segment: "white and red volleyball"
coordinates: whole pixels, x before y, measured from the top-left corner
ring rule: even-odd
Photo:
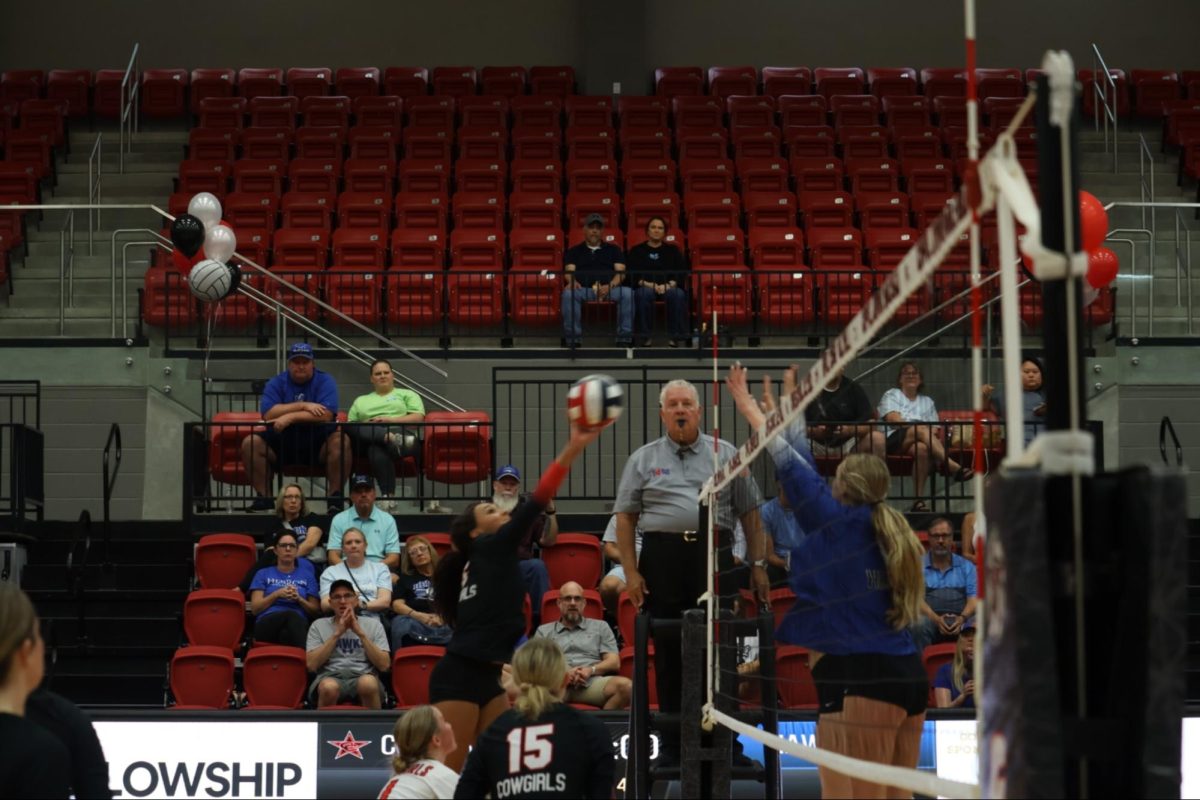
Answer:
[[[600,374],[593,374],[582,378],[572,385],[567,394],[568,419],[586,429],[602,428],[615,422],[622,414],[624,402],[624,394],[622,386],[611,376]]]

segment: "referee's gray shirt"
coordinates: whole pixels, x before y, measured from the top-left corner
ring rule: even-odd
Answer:
[[[713,473],[713,437],[702,433],[691,445],[682,445],[664,436],[641,447],[631,455],[625,465],[614,506],[616,513],[634,513],[639,515],[637,526],[640,530],[650,532],[679,532],[696,530],[699,523],[699,491]],[[762,502],[762,496],[752,476],[747,474],[735,480],[719,496],[719,508],[716,520],[717,527],[733,530],[736,519],[757,508]],[[723,440],[719,440],[719,459],[723,463],[735,454],[737,448]]]

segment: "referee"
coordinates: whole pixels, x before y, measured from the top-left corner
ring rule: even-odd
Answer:
[[[667,434],[635,451],[625,465],[614,508],[617,518],[617,539],[622,564],[626,566],[626,588],[636,609],[644,607],[653,619],[679,619],[685,610],[696,606],[706,587],[706,531],[699,530],[698,497],[702,486],[713,474],[713,438],[699,431],[701,408],[697,389],[688,381],[678,379],[668,382],[660,392],[660,417]],[[765,543],[758,512],[762,497],[753,478],[746,474],[720,493],[715,522],[718,544],[717,571],[725,575],[733,568],[732,545],[735,517],[741,520],[746,535],[752,583],[761,602],[768,602],[769,592]],[[655,632],[655,667],[659,707],[664,713],[681,711],[681,637],[679,629]],[[664,736],[662,752],[665,761],[678,759],[678,737]],[[719,458],[723,463],[737,451],[730,443],[719,440]],[[644,531],[640,558],[635,555],[635,527]],[[700,724],[697,717],[688,724]]]

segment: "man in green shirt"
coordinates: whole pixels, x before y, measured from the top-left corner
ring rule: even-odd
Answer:
[[[425,410],[420,396],[412,391],[395,387],[392,367],[388,361],[379,358],[371,365],[370,374],[373,392],[356,398],[347,413],[348,423],[380,423],[373,425],[360,424],[346,426],[358,456],[365,455],[368,459],[372,473],[379,483],[384,498],[394,497],[396,490],[395,462],[410,457],[419,462],[420,452],[420,438],[415,429],[406,429],[397,426],[404,423],[419,423],[424,420]],[[388,513],[395,510],[396,502],[389,499],[380,504]]]

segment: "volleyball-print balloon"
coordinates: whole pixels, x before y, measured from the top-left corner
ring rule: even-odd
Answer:
[[[600,374],[593,374],[581,378],[569,389],[567,397],[568,418],[585,429],[601,428],[613,423],[619,418],[623,410],[624,395],[622,386],[611,376]]]
[[[230,268],[224,263],[211,259],[204,259],[196,264],[192,269],[189,276],[189,287],[193,295],[205,302],[216,302],[227,296],[231,290],[233,278]]]

